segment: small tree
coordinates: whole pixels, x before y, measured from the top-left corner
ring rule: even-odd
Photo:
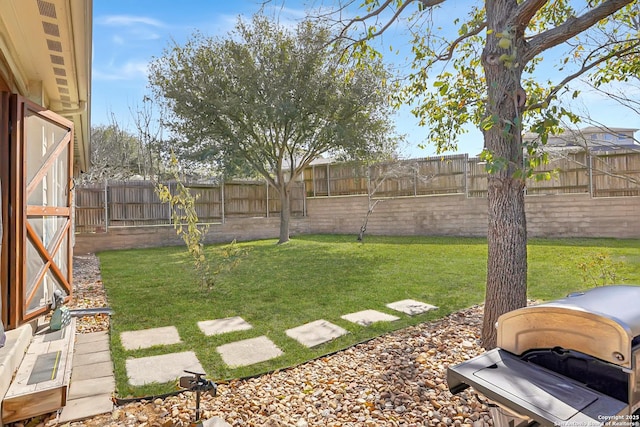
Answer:
[[[210,288],[213,284],[213,279],[211,273],[210,265],[204,249],[204,238],[209,229],[208,225],[198,226],[199,221],[196,210],[196,202],[197,198],[185,187],[179,173],[178,160],[172,155],[169,170],[173,177],[176,183],[176,190],[173,194],[167,185],[160,183],[156,183],[156,192],[162,203],[169,203],[171,212],[171,218],[177,233],[183,240],[192,259],[194,267],[200,279],[201,288]]]
[[[604,252],[599,252],[592,255],[578,264],[579,269],[581,270],[583,282],[589,286],[603,286],[617,283],[622,279],[617,275],[616,271],[623,263],[613,261],[608,253]]]
[[[368,208],[359,231],[357,239],[359,242],[363,242],[369,219],[374,210],[379,203],[385,200],[375,197],[384,184],[389,181],[405,179],[409,178],[415,182],[426,182],[433,179],[434,175],[429,174],[425,175],[419,175],[420,168],[418,162],[412,161],[407,161],[397,160],[389,162],[366,165]],[[372,174],[373,169],[376,173]]]
[[[389,97],[388,74],[379,60],[364,70],[344,61],[342,48],[329,44],[333,36],[324,25],[303,21],[293,31],[260,15],[255,15],[251,22],[239,21],[233,33],[222,39],[209,38],[197,33],[183,46],[175,44],[150,65],[150,82],[157,96],[166,106],[169,114],[167,123],[178,139],[174,148],[180,158],[215,164],[226,171],[247,164],[261,175],[278,191],[281,205],[279,243],[289,241],[290,197],[292,187],[305,168],[315,159],[326,153],[359,157],[392,150]]]
[[[192,194],[184,184],[179,172],[178,161],[172,154],[169,170],[176,183],[176,190],[172,193],[170,188],[166,184],[156,183],[156,191],[161,201],[170,205],[172,222],[177,233],[184,241],[196,272],[199,278],[201,288],[209,290],[215,285],[215,280],[221,272],[233,269],[247,252],[237,247],[235,240],[223,248],[217,259],[210,259],[204,247],[204,240],[209,228],[209,224],[199,224],[199,219],[196,210],[197,197]]]

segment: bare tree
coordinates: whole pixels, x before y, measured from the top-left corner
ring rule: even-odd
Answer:
[[[92,165],[89,171],[83,174],[80,179],[85,182],[98,182],[106,179],[117,180],[122,180],[127,179],[139,171],[137,153],[139,144],[136,138],[131,134],[120,127],[114,115],[111,113],[110,124],[106,125],[98,125],[92,126],[91,133],[91,159]]]
[[[163,161],[168,161],[168,151],[164,145],[162,137],[162,113],[158,112],[153,101],[150,97],[144,96],[142,104],[138,104],[135,108],[130,109],[136,131],[139,143],[137,147],[139,161],[138,166],[139,174],[146,179],[153,179],[164,170]]]
[[[409,180],[413,183],[414,187],[419,183],[425,183],[433,179],[437,175],[433,174],[420,174],[420,166],[418,161],[412,160],[394,160],[396,161],[380,163],[366,165],[366,169],[368,208],[358,234],[357,241],[363,242],[369,219],[377,205],[386,199],[379,198],[380,193],[383,189],[384,185],[390,181],[404,181]]]

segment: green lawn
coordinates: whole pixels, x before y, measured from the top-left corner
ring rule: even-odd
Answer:
[[[454,311],[483,301],[486,270],[486,238],[398,237],[367,237],[364,244],[357,243],[354,236],[297,236],[288,244],[277,246],[273,240],[238,243],[249,251],[235,270],[218,277],[218,282],[212,290],[201,290],[193,273],[191,263],[184,247],[113,251],[100,253],[101,271],[110,306],[115,312],[112,318],[112,347],[119,397],[157,394],[175,390],[175,384],[163,384],[133,388],[126,384],[125,358],[193,350],[210,377],[218,380],[249,376],[300,363],[390,331],[442,317]],[[640,240],[586,239],[543,240],[534,238],[529,244],[529,298],[550,300],[593,285],[584,283],[580,264],[594,259],[599,254],[605,254],[606,263],[613,265],[619,282],[640,284]],[[218,345],[266,334],[285,353],[282,357],[235,370],[226,367],[215,350]],[[119,332],[176,325],[183,343],[170,346],[126,352],[120,344]],[[285,330],[317,319],[325,319],[350,331],[345,337],[309,350],[285,335]],[[241,315],[254,329],[207,338],[198,328],[197,321]],[[398,315],[402,320],[362,327],[341,319],[341,315],[367,309],[373,309]],[[414,317],[396,313],[385,307],[386,303],[409,298],[436,305],[438,310]],[[206,249],[214,254],[220,247],[211,246]]]

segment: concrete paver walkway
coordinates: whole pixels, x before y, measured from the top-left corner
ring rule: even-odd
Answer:
[[[109,346],[109,332],[97,332],[86,334],[76,334],[76,341],[72,366],[72,373],[67,402],[60,414],[58,421],[64,423],[110,412],[114,409],[112,399],[115,389],[115,382]]]

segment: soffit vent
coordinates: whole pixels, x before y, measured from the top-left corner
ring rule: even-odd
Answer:
[[[50,55],[51,61],[54,64],[59,65],[63,65],[64,67],[64,59],[62,56],[56,55]]]
[[[49,50],[57,52],[62,52],[62,45],[60,42],[52,40],[47,39],[47,45]]]
[[[57,17],[55,9],[55,5],[52,3],[40,0],[37,1],[38,5],[39,11],[42,16],[45,16],[50,18],[57,19]]]
[[[68,82],[67,79],[57,78],[56,77],[56,81],[58,85],[67,86],[68,86]]]
[[[58,25],[49,22],[43,21],[42,23],[44,32],[45,34],[56,37],[60,37],[60,33]]]

